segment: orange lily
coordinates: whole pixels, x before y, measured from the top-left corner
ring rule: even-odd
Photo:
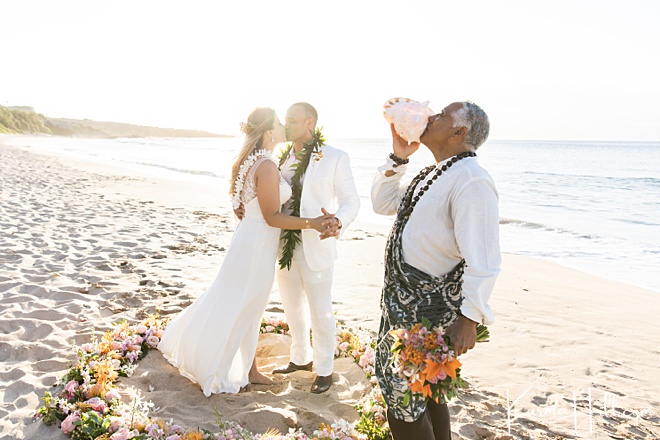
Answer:
[[[423,395],[426,397],[432,397],[432,393],[431,389],[430,384],[428,384],[424,386],[423,391]]]
[[[442,369],[442,364],[437,363],[429,359],[425,360],[425,362],[427,364],[427,368],[425,372],[427,378],[433,378],[435,377],[439,374]]]
[[[424,386],[424,380],[418,380],[411,383],[410,388],[412,392],[419,393],[423,392]]]
[[[447,375],[453,378],[454,379],[456,379],[456,371],[461,365],[462,364],[458,361],[459,360],[455,358],[442,364]]]

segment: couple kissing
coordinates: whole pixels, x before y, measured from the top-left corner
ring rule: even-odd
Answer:
[[[268,384],[273,381],[257,370],[255,358],[261,319],[266,307],[276,271],[281,298],[292,339],[289,364],[274,369],[273,374],[286,374],[300,370],[314,371],[317,375],[310,389],[311,393],[322,393],[331,388],[334,358],[335,324],[331,294],[334,266],[337,256],[336,239],[357,216],[360,202],[347,153],[324,144],[325,140],[316,126],[319,114],[310,104],[301,102],[292,105],[287,112],[284,126],[271,108],[256,108],[242,125],[245,141],[232,168],[230,191],[235,212],[240,219],[223,262],[215,279],[206,291],[169,323],[158,347],[166,359],[186,377],[199,385],[206,396],[216,393],[236,393],[251,383]],[[272,157],[274,148],[287,140],[291,142],[276,163]],[[310,328],[315,346],[310,345]]]

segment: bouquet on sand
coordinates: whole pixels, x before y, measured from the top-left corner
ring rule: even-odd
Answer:
[[[404,405],[408,404],[413,392],[440,403],[447,402],[457,396],[457,389],[467,387],[460,375],[461,364],[456,357],[452,348],[451,343],[442,327],[434,326],[428,319],[424,318],[421,323],[417,323],[409,329],[404,328],[389,331],[395,341],[391,349],[393,353],[392,362],[392,369],[398,376],[406,380],[408,388],[404,396]],[[486,326],[477,324],[477,342],[488,342],[489,332]]]

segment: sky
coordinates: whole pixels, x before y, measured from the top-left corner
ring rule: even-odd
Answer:
[[[428,102],[437,113],[453,101],[471,100],[484,108],[491,120],[491,139],[578,140],[660,140],[660,2],[655,0],[449,1],[440,0],[222,1],[7,1],[0,1],[0,106],[27,105],[48,116],[123,122],[164,127],[196,129],[239,136],[239,125],[256,106],[273,107],[282,120],[290,103],[305,101],[315,106],[326,137],[388,138],[389,129],[382,115],[382,105],[393,96]]]

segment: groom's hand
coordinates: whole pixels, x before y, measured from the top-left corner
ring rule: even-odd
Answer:
[[[329,213],[328,211],[321,207],[322,214],[328,216],[332,216],[325,221],[321,224],[326,228],[320,235],[320,239],[323,240],[327,238],[335,237],[339,237],[340,221],[334,215]]]
[[[239,207],[235,209],[234,208],[234,213],[239,220],[242,220],[245,214],[244,204],[243,206],[242,202]]]

